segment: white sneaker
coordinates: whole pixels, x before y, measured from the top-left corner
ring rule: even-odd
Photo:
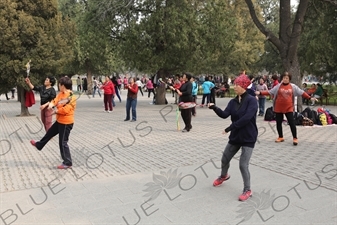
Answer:
[[[108,111],[108,113],[112,113],[112,111]]]

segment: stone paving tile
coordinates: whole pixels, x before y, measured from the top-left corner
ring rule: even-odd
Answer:
[[[100,179],[131,174],[198,164],[208,161],[213,157],[220,158],[228,138],[220,133],[230,123],[230,119],[224,120],[217,117],[211,110],[204,108],[197,108],[197,117],[193,118],[193,130],[186,134],[176,131],[175,116],[176,105],[158,106],[149,104],[149,99],[140,96],[138,103],[137,112],[139,117],[136,123],[124,122],[125,110],[125,102],[118,103],[112,114],[103,113],[102,108],[102,99],[82,96],[78,100],[74,129],[71,134],[69,143],[74,160],[74,166],[72,170],[66,171],[59,171],[54,168],[60,163],[57,136],[42,151],[38,151],[29,145],[29,140],[41,138],[44,132],[37,117],[28,117],[18,118],[19,103],[13,101],[0,103],[1,113],[0,126],[4,132],[0,134],[1,139],[9,140],[0,142],[2,150],[1,158],[0,173],[1,179],[0,192],[29,189],[44,186],[57,177],[62,184],[74,182]],[[276,136],[275,123],[264,122],[259,116],[258,120],[259,136],[250,164],[296,178],[304,179],[314,184],[317,180],[315,172],[328,176],[334,176],[334,171],[327,173],[336,167],[336,154],[337,126],[314,128],[297,127],[298,135],[300,143],[298,147],[292,146],[289,126],[284,125],[285,142],[279,144],[273,143]],[[322,186],[336,191],[336,185],[333,179],[324,179]],[[219,107],[225,107],[229,99],[217,99]],[[29,111],[39,116],[38,106],[34,105]],[[336,113],[337,107],[330,107],[332,111]],[[78,194],[86,192],[81,189]],[[181,141],[182,135],[187,136]],[[171,96],[167,96],[171,103]]]
[[[123,220],[123,216],[131,224],[135,224],[138,220],[135,210],[139,214],[140,220],[139,224],[237,224],[240,220],[237,216],[241,203],[236,200],[242,185],[242,181],[238,166],[238,161],[234,160],[231,165],[231,178],[225,185],[215,188],[211,185],[215,175],[219,172],[212,163],[207,163],[203,167],[208,177],[198,170],[199,164],[178,168],[178,173],[184,176],[189,174],[196,176],[197,182],[194,187],[186,191],[180,189],[177,183],[174,188],[168,190],[171,196],[182,195],[171,202],[162,191],[159,197],[151,202],[145,203],[146,199],[140,191],[144,190],[145,184],[153,181],[153,174],[160,174],[169,170],[167,169],[144,173],[113,177],[106,179],[90,180],[61,184],[57,190],[65,188],[62,192],[49,198],[46,204],[51,202],[56,208],[44,209],[44,205],[38,206],[29,214],[21,219],[32,217],[36,224],[40,224],[40,218],[44,218],[47,214],[58,215],[63,224],[128,224]],[[322,187],[315,190],[309,190],[303,185],[297,187],[303,199],[298,199],[294,192],[286,192],[293,186],[302,181],[252,165],[251,167],[252,181],[254,185],[254,191],[258,193],[267,188],[271,189],[272,194],[285,195],[291,200],[289,208],[277,213],[270,209],[261,211],[265,217],[273,216],[268,224],[306,224],[311,221],[313,216],[326,220],[326,225],[334,221],[333,217],[327,219],[325,215],[332,215],[337,205],[330,196],[337,197],[337,193]],[[81,190],[83,188],[90,192],[63,200],[64,206],[55,203],[63,203],[56,200],[57,196],[65,195],[69,197],[69,193]],[[126,203],[118,202],[112,202],[109,197],[132,196],[140,201]],[[305,213],[304,209],[316,211],[322,208],[316,207],[324,204],[332,210],[322,211],[321,216],[315,213],[306,214],[302,217],[296,215],[300,213]],[[255,213],[250,220],[241,224],[263,224],[259,215]],[[42,190],[36,189],[20,191],[20,195],[38,195]],[[107,195],[106,199],[95,197],[94,184],[96,184],[102,195]],[[181,183],[187,186],[192,183],[185,178]],[[276,201],[275,207],[284,207],[281,201]],[[9,198],[11,193],[3,193],[2,197]],[[252,198],[255,202],[259,197],[255,193]],[[147,216],[142,209],[141,204],[148,214],[153,213]],[[48,189],[47,194],[51,194]]]

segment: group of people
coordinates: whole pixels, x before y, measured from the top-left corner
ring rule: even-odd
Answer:
[[[114,99],[116,95],[121,103],[123,101],[122,100],[119,93],[120,93],[120,86],[116,77],[112,77],[106,76],[103,84],[99,85],[98,89],[103,89],[104,91],[104,95],[103,99],[104,103],[105,111],[109,113],[113,111],[113,107],[115,106],[115,102]],[[128,83],[123,85],[126,90],[127,88],[126,110],[126,117],[125,121],[129,121],[130,119],[130,109],[132,113],[132,117],[131,122],[135,122],[137,119],[136,107],[137,105],[138,83],[137,85],[136,80],[134,77],[132,77],[128,79]]]
[[[66,76],[59,79],[58,84],[60,92],[56,96],[56,92],[53,86],[55,85],[56,79],[53,77],[47,77],[44,82],[44,85],[38,86],[34,86],[30,81],[28,77],[25,79],[27,84],[31,89],[36,91],[40,93],[41,101],[40,103],[41,117],[46,133],[42,139],[38,141],[32,140],[30,142],[35,148],[41,151],[43,148],[54,136],[59,135],[59,142],[60,154],[63,161],[60,165],[57,166],[58,169],[67,169],[72,167],[72,160],[68,144],[69,136],[74,124],[74,114],[76,107],[76,100],[73,96],[72,87],[72,79]],[[52,125],[52,115],[56,114],[56,120]]]
[[[259,85],[263,86],[255,90],[253,94],[248,91],[252,84],[252,79],[243,73],[234,80],[234,91],[237,96],[230,100],[225,109],[221,109],[211,102],[207,104],[207,107],[215,112],[215,114],[224,119],[231,117],[231,124],[223,130],[224,135],[229,134],[229,140],[222,155],[221,162],[221,171],[220,176],[212,182],[214,186],[219,186],[230,178],[228,171],[231,160],[237,152],[241,149],[242,151],[239,164],[243,182],[243,190],[239,197],[240,202],[249,199],[252,195],[250,181],[249,162],[251,157],[257,140],[258,132],[256,121],[258,109],[257,98],[268,95],[272,96],[274,109],[276,115],[276,119],[278,136],[275,142],[280,143],[285,141],[282,130],[282,126],[283,116],[285,115],[288,121],[293,137],[293,146],[298,144],[296,129],[293,116],[294,106],[294,100],[296,96],[301,96],[306,99],[317,100],[315,97],[311,97],[303,90],[291,82],[292,75],[286,72],[281,75],[281,81],[269,90],[265,88],[263,84],[263,80],[259,79]],[[30,88],[40,92],[41,98],[41,119],[45,125],[46,133],[44,137],[39,141],[31,140],[31,144],[39,150],[42,150],[49,140],[59,133],[59,141],[60,153],[63,160],[62,164],[57,167],[59,169],[67,169],[72,167],[72,163],[71,156],[68,144],[69,135],[74,123],[74,113],[76,106],[76,101],[72,96],[71,88],[72,84],[71,79],[67,77],[61,77],[58,83],[60,91],[58,96],[53,88],[56,80],[52,77],[47,77],[43,86],[37,87],[31,84],[28,77],[26,81]],[[196,84],[191,73],[183,73],[180,79],[180,86],[169,85],[170,88],[178,98],[176,103],[193,102],[196,95],[195,88]],[[128,91],[126,103],[126,116],[125,121],[137,121],[136,110],[138,89],[139,87],[135,79],[132,76],[124,86]],[[106,79],[100,88],[104,89],[104,103],[107,111],[107,106],[111,107],[111,97],[116,94],[116,90],[114,82],[106,75]],[[192,128],[191,120],[193,113],[193,108],[182,108],[180,110],[185,126],[182,132],[189,132]],[[49,120],[52,114],[56,114],[56,122],[51,125]],[[132,107],[132,118],[129,114]],[[211,84],[206,83],[209,87],[212,88]],[[204,99],[208,99],[206,95]]]
[[[309,95],[317,99],[320,99],[322,97],[323,93],[323,88],[321,84],[319,83],[315,84],[314,82],[309,89],[307,86],[307,83],[303,83],[302,86],[303,91],[304,91]],[[309,105],[309,103],[308,99],[304,99],[303,97],[302,102],[304,104]],[[315,105],[315,101],[311,101],[311,106],[313,106]]]
[[[88,89],[88,82],[86,77],[82,78],[82,79],[78,76],[77,80],[76,81],[77,87],[77,91],[81,92],[85,92],[86,93]]]
[[[59,133],[59,142],[60,154],[63,161],[60,165],[57,166],[57,169],[67,169],[72,167],[72,160],[68,144],[69,136],[74,124],[74,114],[76,107],[76,100],[73,96],[72,87],[72,80],[67,76],[60,78],[58,82],[59,94],[56,94],[54,87],[56,80],[54,77],[48,76],[45,80],[43,85],[39,86],[34,86],[28,77],[25,80],[30,89],[39,92],[40,96],[40,102],[41,120],[44,126],[46,133],[42,139],[38,141],[32,140],[30,142],[35,148],[41,151],[46,144],[55,136]],[[126,109],[126,120],[124,121],[130,120],[130,110],[132,107],[132,122],[136,121],[136,111],[138,87],[134,78],[130,78],[127,87],[128,91]],[[104,89],[104,100],[106,110],[109,104],[109,110],[112,110],[111,102],[112,103],[111,97],[116,94],[114,85],[109,76],[106,76],[106,79],[100,88]],[[52,124],[52,117],[55,113],[56,117],[56,121]]]
[[[277,75],[273,75],[272,77],[273,83],[272,81],[270,87],[267,86],[266,82],[267,78],[265,77],[259,77],[256,79],[252,76],[248,76],[251,80],[251,84],[247,89],[248,93],[254,96],[257,98],[259,107],[258,116],[264,116],[265,110],[266,95],[256,95],[256,91],[262,92],[265,93],[265,91],[271,90],[279,84],[279,79]],[[309,105],[309,99],[311,102],[311,106],[314,106],[316,101],[322,97],[323,93],[323,88],[321,84],[319,83],[315,84],[313,83],[310,88],[308,88],[306,83],[303,83],[302,88],[303,91],[308,94],[311,98],[302,97],[302,103],[305,104]],[[282,79],[282,75],[280,79],[283,83]],[[272,94],[267,96],[272,97]],[[258,82],[256,85],[256,81]]]
[[[243,191],[239,198],[240,201],[244,201],[248,199],[252,196],[252,191],[250,185],[250,181],[249,162],[257,139],[258,133],[256,122],[256,116],[258,109],[258,104],[256,104],[256,98],[246,90],[251,86],[252,81],[249,77],[242,73],[239,77],[234,80],[234,90],[237,95],[235,98],[231,99],[226,108],[223,110],[210,103],[208,107],[213,110],[219,117],[224,118],[231,117],[231,125],[226,128],[223,132],[224,135],[230,132],[228,143],[223,153],[221,161],[221,174],[213,183],[214,186],[218,186],[230,178],[228,172],[230,161],[241,147],[242,150],[239,163],[244,185]],[[297,146],[298,142],[296,128],[293,115],[295,96],[301,96],[306,99],[311,99],[313,102],[318,100],[314,97],[310,96],[294,84],[290,83],[292,77],[290,73],[286,72],[280,76],[281,82],[277,84],[269,90],[264,89],[254,91],[257,97],[269,95],[272,96],[273,100],[274,111],[276,114],[276,119],[278,136],[275,142],[277,143],[284,142],[282,127],[283,116],[285,115],[289,124],[293,138],[293,145]],[[260,80],[260,85],[264,82]]]

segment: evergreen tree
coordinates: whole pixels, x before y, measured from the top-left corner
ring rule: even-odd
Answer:
[[[0,21],[2,25],[2,34],[0,38],[1,47],[0,52],[0,77],[1,81],[0,90],[4,92],[13,87],[17,86],[18,90],[18,98],[21,102],[21,116],[26,116],[30,115],[27,107],[25,107],[25,90],[30,88],[24,83],[24,79],[27,75],[25,65],[31,60],[29,75],[33,83],[39,84],[42,83],[46,76],[51,75],[55,76],[62,72],[62,67],[65,62],[71,58],[72,52],[70,51],[71,35],[69,23],[63,23],[62,19],[58,13],[56,0],[40,0],[33,3],[27,0],[2,0],[0,3]]]
[[[110,31],[114,46],[118,46],[117,50],[128,67],[152,74],[157,72],[160,78],[187,70],[193,73],[218,73],[229,72],[234,66],[237,70],[241,69],[239,63],[233,63],[233,55],[241,62],[253,63],[258,57],[259,50],[263,47],[262,41],[258,41],[259,34],[256,29],[242,30],[252,26],[246,18],[242,19],[242,25],[238,23],[237,15],[232,11],[236,9],[229,1],[213,0],[169,0],[121,1],[118,6],[116,1],[104,0],[97,3],[98,7],[96,13],[99,20],[103,25],[111,27]],[[156,104],[165,104],[164,96],[165,92],[163,88],[156,93],[161,96],[156,96]],[[245,42],[244,54],[239,51]],[[244,41],[247,37],[249,40]]]
[[[315,0],[317,1],[312,1],[308,8],[307,19],[304,29],[304,31],[299,50],[299,53],[301,61],[301,69],[318,76],[322,76],[331,83],[337,81],[337,21],[336,6],[331,8],[331,4],[327,4],[324,2]]]

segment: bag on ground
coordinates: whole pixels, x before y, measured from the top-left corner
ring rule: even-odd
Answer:
[[[267,108],[264,119],[266,121],[271,121],[276,119],[276,115],[273,110],[273,107],[268,107],[270,108]]]
[[[313,126],[314,125],[313,121],[306,117],[303,117],[302,121],[302,125],[305,126]]]
[[[295,112],[293,114],[295,125],[304,125],[302,124],[303,116],[301,113]]]

